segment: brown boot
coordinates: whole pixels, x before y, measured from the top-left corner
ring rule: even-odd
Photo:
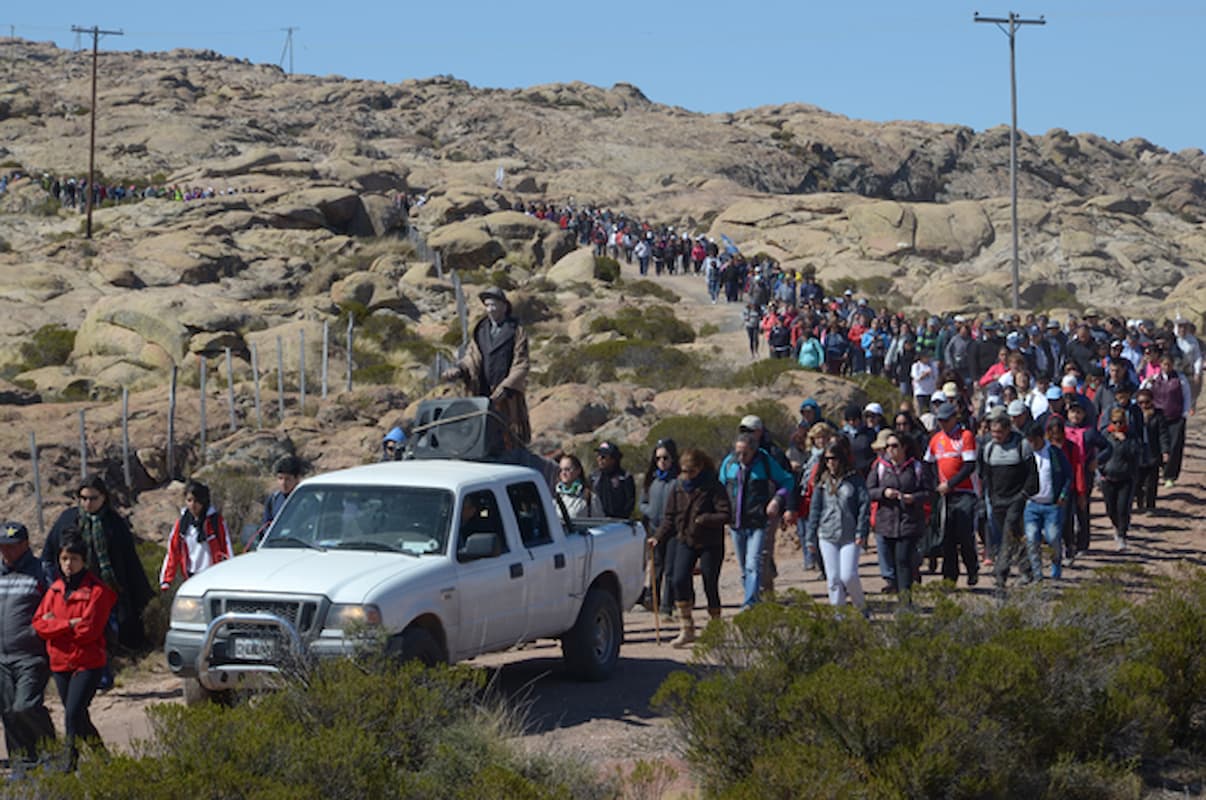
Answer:
[[[678,609],[680,622],[680,631],[678,636],[671,642],[671,646],[679,649],[688,647],[691,643],[695,641],[695,629],[692,614],[692,605],[689,601],[675,602]]]
[[[722,608],[708,608],[708,614],[711,620],[717,620],[721,619],[722,612]]]

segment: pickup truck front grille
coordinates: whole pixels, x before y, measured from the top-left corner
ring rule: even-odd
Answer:
[[[211,616],[216,617],[224,613],[267,613],[282,618],[294,626],[298,633],[304,637],[315,628],[318,615],[318,603],[310,600],[275,600],[264,598],[219,598],[211,599]],[[244,624],[235,624],[227,628],[232,633],[258,632],[263,626]]]

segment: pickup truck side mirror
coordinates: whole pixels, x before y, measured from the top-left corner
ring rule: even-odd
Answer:
[[[497,557],[503,552],[501,535],[496,532],[481,532],[471,534],[467,537],[463,545],[457,552],[457,561],[464,562]]]

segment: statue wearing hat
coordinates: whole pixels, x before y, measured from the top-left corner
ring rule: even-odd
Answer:
[[[468,394],[489,397],[493,408],[506,420],[508,448],[522,448],[532,439],[525,394],[529,365],[529,343],[525,332],[513,315],[512,307],[503,290],[497,287],[488,287],[478,294],[487,314],[474,327],[465,354],[457,365],[445,371],[442,377],[445,381],[463,380]]]

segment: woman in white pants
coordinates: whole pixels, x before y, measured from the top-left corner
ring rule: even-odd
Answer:
[[[830,604],[844,607],[848,596],[854,607],[865,613],[865,600],[858,572],[859,556],[866,545],[870,524],[870,500],[864,480],[853,468],[849,442],[845,437],[838,437],[825,448],[823,465],[817,475],[808,519],[809,541],[817,541],[826,571]]]

